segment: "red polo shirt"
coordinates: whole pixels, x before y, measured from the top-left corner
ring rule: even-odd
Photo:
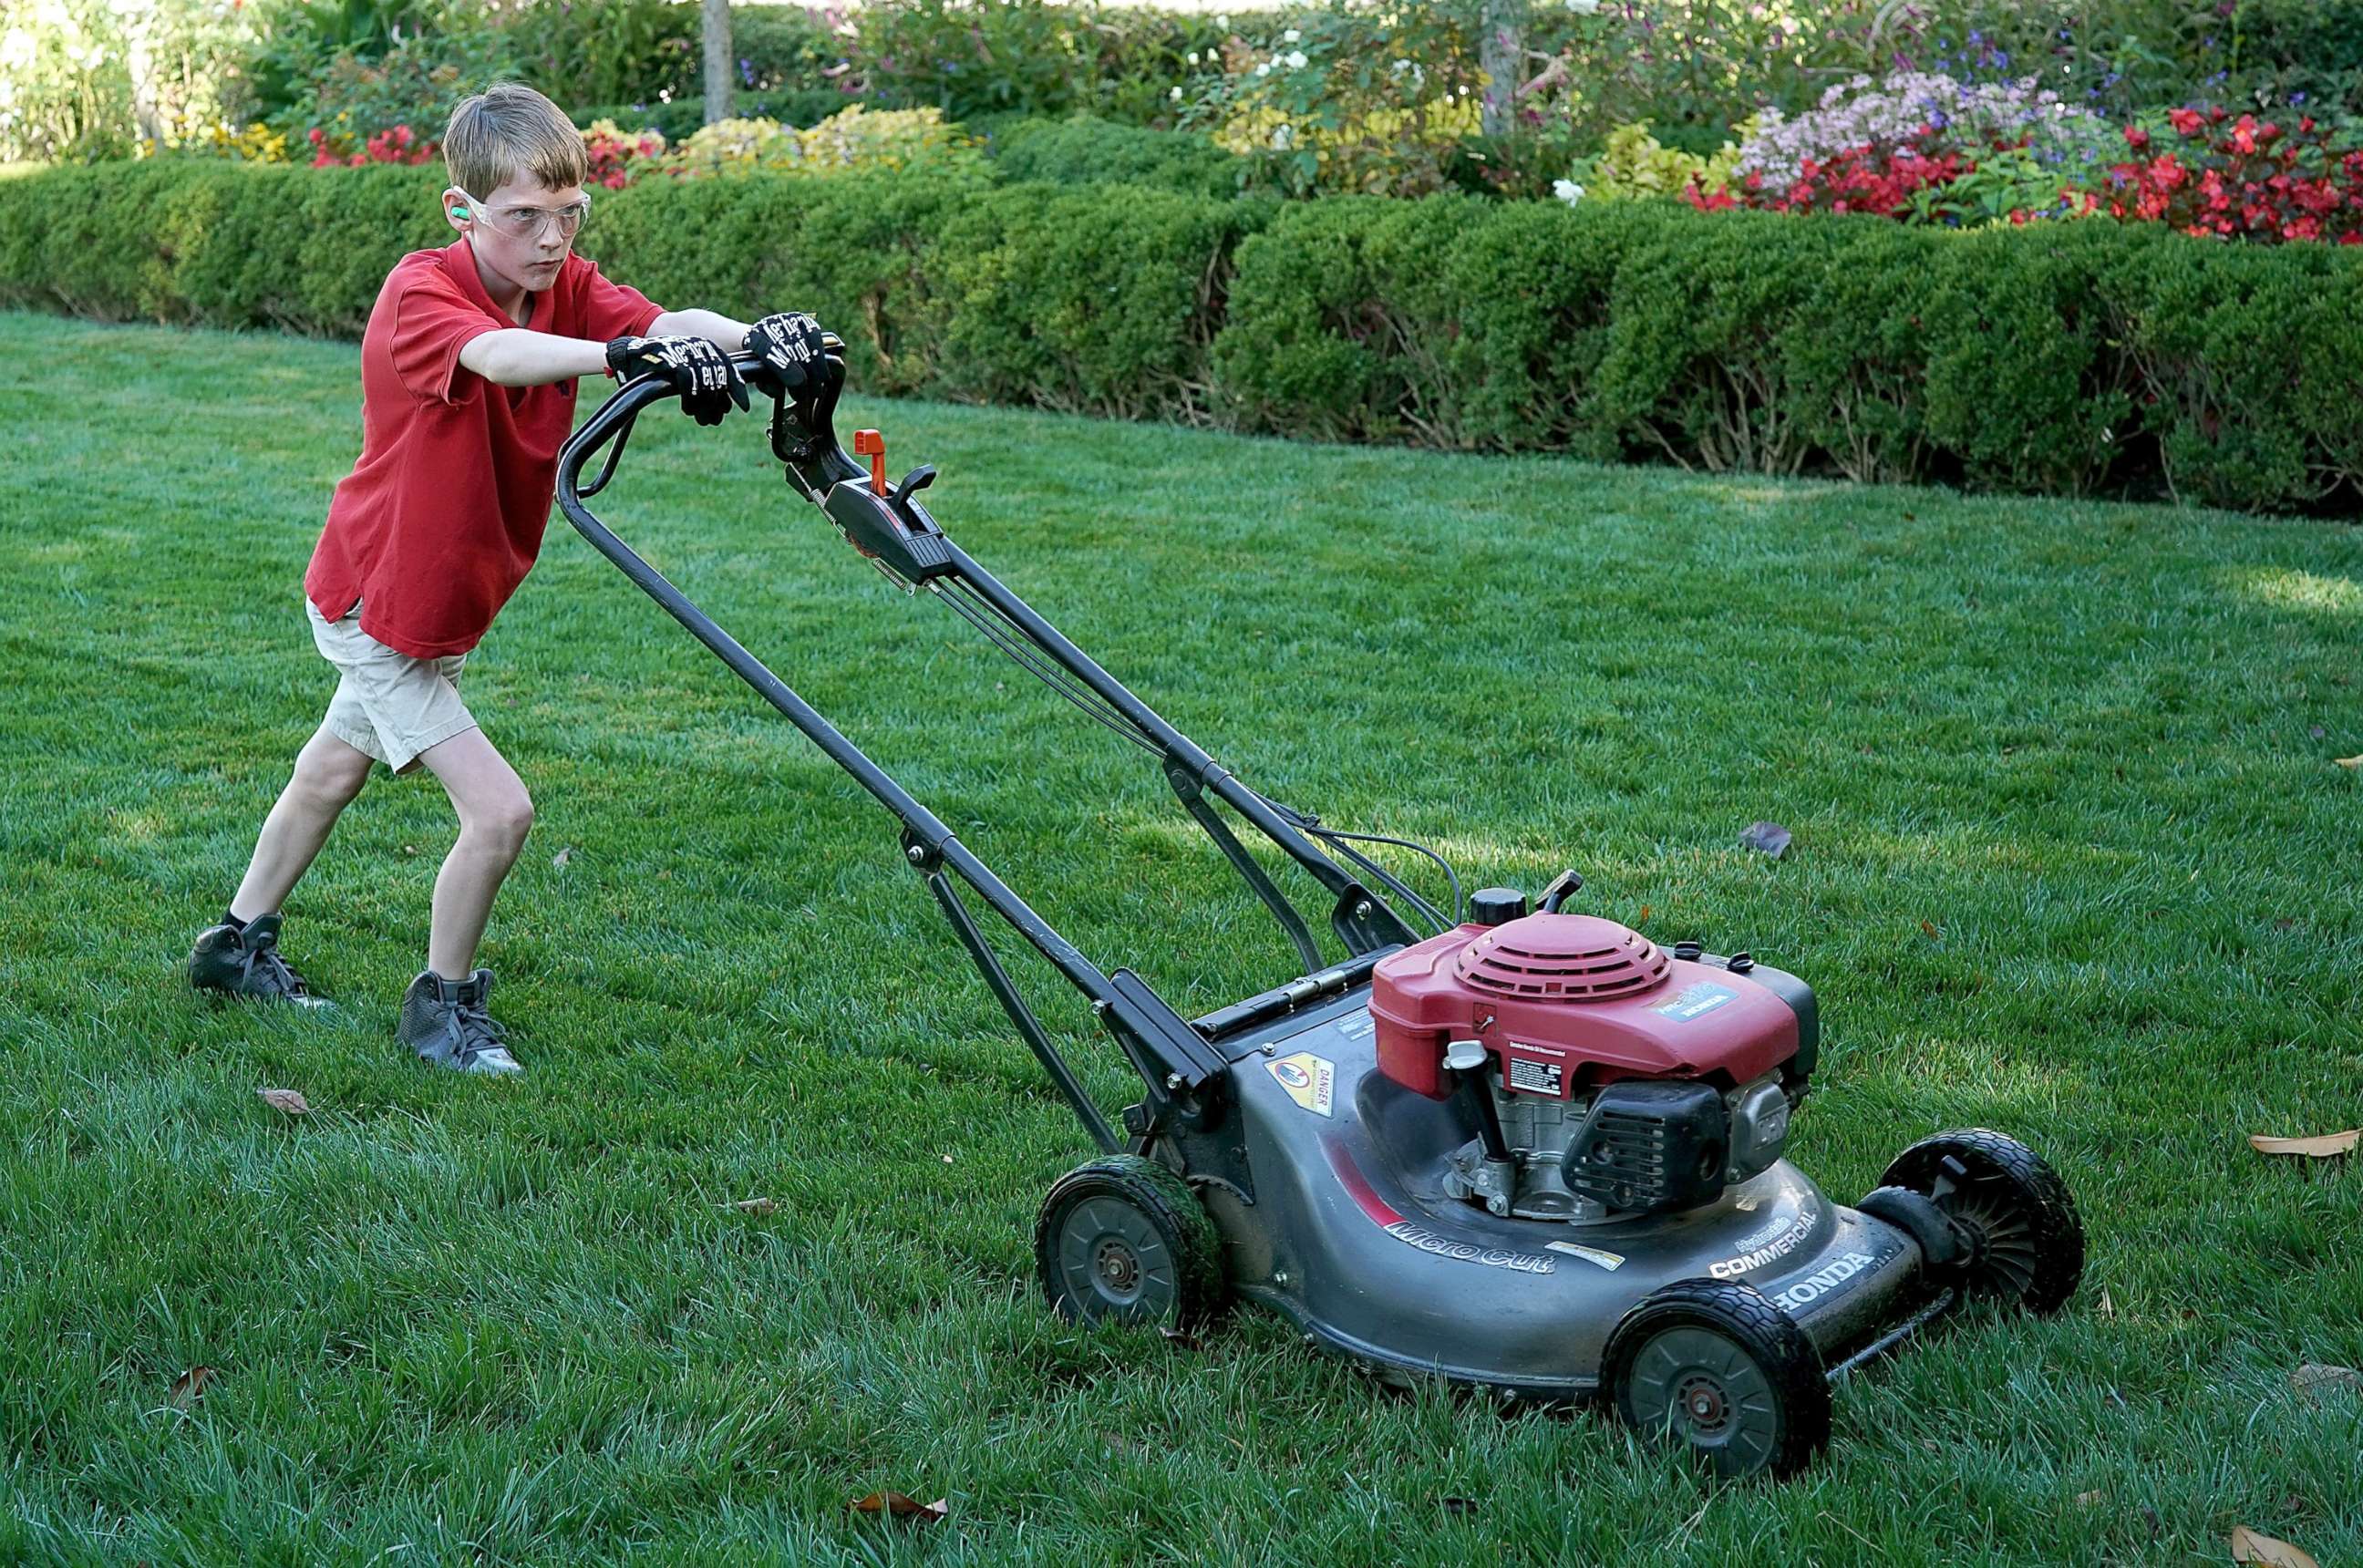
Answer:
[[[363,444],[359,462],[337,488],[305,577],[305,593],[325,618],[338,620],[361,603],[361,629],[394,649],[420,659],[465,652],[477,642],[535,562],[554,495],[557,452],[573,426],[574,382],[524,387],[494,386],[460,364],[460,348],[476,336],[520,325],[490,300],[465,239],[446,249],[412,252],[393,269],[372,309],[362,341]],[[644,333],[662,310],[639,293],[602,277],[594,263],[570,254],[551,288],[531,294],[530,330],[598,341]]]

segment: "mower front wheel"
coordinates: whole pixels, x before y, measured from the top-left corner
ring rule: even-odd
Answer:
[[[2036,1152],[2005,1135],[1982,1129],[1943,1132],[1911,1145],[1887,1168],[1880,1184],[1923,1194],[1969,1235],[1974,1251],[1965,1263],[1969,1294],[2002,1296],[2037,1316],[2058,1311],[2078,1286],[2085,1261],[2085,1236],[2073,1198],[2059,1174]]]
[[[1070,1322],[1112,1322],[1189,1329],[1214,1313],[1223,1295],[1220,1244],[1213,1222],[1183,1178],[1153,1160],[1133,1155],[1110,1155],[1081,1165],[1052,1186],[1040,1209],[1035,1237],[1037,1274],[1052,1309]]]
[[[1603,1361],[1603,1384],[1623,1419],[1645,1435],[1680,1440],[1724,1478],[1766,1472],[1777,1477],[1803,1469],[1826,1446],[1831,1431],[1831,1405],[1825,1365],[1817,1350],[1797,1322],[1758,1290],[1743,1283],[1699,1279],[1675,1282],[1653,1292],[1625,1316],[1611,1337]]]

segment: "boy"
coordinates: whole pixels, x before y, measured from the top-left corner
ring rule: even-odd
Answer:
[[[320,728],[303,748],[221,923],[200,935],[188,967],[193,984],[216,994],[317,1005],[305,982],[278,951],[283,904],[378,762],[399,775],[423,764],[448,790],[460,831],[434,884],[427,965],[403,996],[398,1034],[425,1061],[465,1072],[507,1075],[523,1070],[487,1009],[492,973],[474,962],[493,899],[525,841],[534,811],[521,779],[477,726],[456,689],[467,656],[535,562],[553,497],[557,451],[571,428],[578,377],[657,373],[679,390],[685,411],[706,426],[749,401],[726,350],[739,347],[765,358],[764,389],[792,394],[818,361],[822,333],[808,315],[773,315],[750,327],[706,310],[666,311],[570,251],[589,206],[585,144],[568,118],[538,92],[501,83],[457,107],[442,140],[451,183],[441,198],[456,243],[405,256],[387,279],[369,319],[362,345],[363,444],[355,470],[338,486],[304,582],[314,643],[341,676]]]

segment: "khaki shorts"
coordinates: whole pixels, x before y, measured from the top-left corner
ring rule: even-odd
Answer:
[[[421,752],[444,740],[478,726],[456,689],[468,655],[463,653],[430,660],[414,658],[384,645],[361,629],[359,604],[344,618],[330,624],[306,598],[305,606],[316,648],[342,676],[321,726],[326,732],[401,773],[414,768]]]

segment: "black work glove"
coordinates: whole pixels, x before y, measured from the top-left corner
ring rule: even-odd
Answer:
[[[774,396],[790,395],[804,401],[824,374],[821,363],[829,337],[812,315],[800,311],[768,315],[750,328],[744,340],[744,351],[761,359],[765,367],[753,377],[759,387]]]
[[[609,370],[621,381],[644,373],[655,373],[668,382],[681,396],[682,408],[704,427],[721,423],[733,401],[742,412],[750,406],[745,383],[725,352],[708,339],[687,336],[654,339],[638,337],[619,338],[609,342],[605,354]]]

